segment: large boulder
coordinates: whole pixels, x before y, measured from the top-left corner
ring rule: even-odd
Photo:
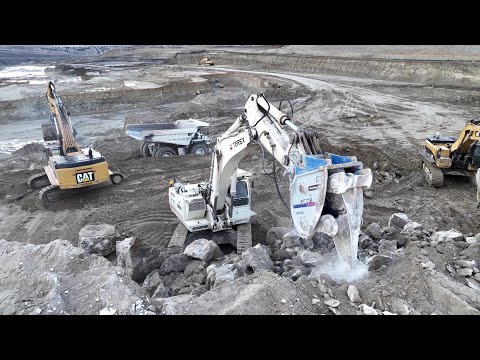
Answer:
[[[195,298],[195,296],[190,294],[184,294],[165,298],[158,298],[153,300],[153,303],[162,315],[176,315],[183,313],[177,309],[178,305],[184,303],[190,303],[191,300]]]
[[[384,266],[388,266],[392,264],[394,261],[393,257],[382,255],[375,255],[373,256],[367,260],[367,263],[369,271],[373,270],[375,271],[380,269]]]
[[[150,295],[152,295],[159,285],[164,285],[163,281],[161,278],[158,270],[155,270],[147,276],[142,285],[142,288],[146,290]]]
[[[363,301],[361,297],[358,289],[353,285],[349,285],[347,291],[347,295],[351,302],[356,303],[362,303]]]
[[[250,267],[255,271],[262,269],[273,271],[274,269],[274,265],[269,255],[266,247],[262,244],[258,244],[253,247],[248,249],[242,253],[242,258],[248,265]]]
[[[280,276],[284,277],[288,277],[290,278],[294,281],[298,280],[301,276],[305,275],[303,271],[301,269],[297,268],[294,268],[290,270],[286,272],[285,272]]]
[[[214,242],[210,240],[204,239],[198,239],[189,244],[185,249],[183,253],[188,256],[197,259],[204,261],[208,261],[219,258],[224,255],[223,254],[218,245]]]
[[[189,284],[198,285],[203,284],[206,278],[207,274],[207,272],[203,262],[197,263],[199,262],[197,262],[192,265],[192,263],[188,264],[185,270],[184,271],[184,277],[188,280]]]
[[[79,231],[79,247],[83,249],[88,253],[104,256],[112,254],[116,249],[116,242],[119,238],[119,235],[113,225],[107,224],[87,224]]]
[[[381,238],[381,228],[379,224],[377,223],[371,223],[365,230],[365,234],[369,236],[373,239],[378,240]]]
[[[329,243],[333,242],[333,238],[326,234],[321,232],[315,232],[313,235],[312,239],[315,245],[316,245],[321,248],[327,248]]]
[[[208,287],[206,285],[202,285],[192,290],[190,294],[195,296],[199,296],[208,291]]]
[[[425,285],[430,288],[430,294],[429,298],[434,302],[436,306],[444,309],[445,313],[452,315],[480,315],[480,311],[478,309],[478,305],[480,302],[480,292],[476,289],[471,288],[451,277],[446,275],[441,272],[432,272],[425,280]]]
[[[286,234],[291,231],[291,229],[283,227],[273,227],[268,230],[266,238],[266,243],[271,246],[275,247],[277,242],[281,242],[282,237]]]
[[[479,233],[475,235],[475,239],[477,243],[480,243],[480,233]]]
[[[464,277],[468,276],[472,276],[473,272],[474,271],[470,268],[460,268],[458,269],[457,270],[457,274],[460,276],[464,276]]]
[[[184,271],[184,275],[187,277],[189,277],[194,274],[196,270],[200,268],[204,269],[204,263],[201,261],[197,260],[193,260],[187,265]]]
[[[386,238],[394,238],[402,231],[396,227],[392,226],[382,227],[382,236]]]
[[[183,275],[177,278],[171,286],[171,295],[173,296],[191,293],[195,288],[200,286],[203,282],[205,279],[205,272],[204,272],[202,277],[196,281],[195,277],[191,277],[187,278]]]
[[[453,260],[453,263],[460,266],[464,268],[474,268],[476,264],[475,261],[476,260],[469,260],[459,259],[455,259],[457,260]]]
[[[477,243],[470,245],[468,248],[460,252],[461,255],[464,255],[471,259],[475,260],[477,264],[480,264],[480,243]]]
[[[291,258],[296,255],[295,254],[294,250],[293,250],[289,248],[285,248],[283,245],[279,250],[275,251],[272,255],[272,259],[276,261],[284,261]]]
[[[179,272],[172,272],[166,275],[162,275],[161,277],[164,283],[164,285],[166,288],[171,289],[172,286],[176,279],[183,275],[183,273]]]
[[[240,276],[240,272],[236,268],[235,264],[213,264],[208,266],[206,270],[207,272],[206,284],[208,288],[215,286],[217,286],[222,283],[226,281],[232,281]]]
[[[157,310],[156,309],[153,304],[151,305],[147,305],[151,302],[147,301],[149,302],[142,300],[138,300],[133,304],[131,305],[130,314],[133,315],[156,315],[156,313],[150,310],[153,305],[153,310]]]
[[[372,307],[369,306],[365,304],[361,304],[360,307],[361,311],[366,315],[378,315],[377,311]]]
[[[86,253],[83,249],[76,247],[64,240],[56,240],[44,245],[38,245],[0,240],[0,308],[0,314],[8,313],[13,314],[28,314],[33,312],[44,314],[62,314],[95,315],[105,308],[114,309],[116,314],[132,314],[132,305],[148,297],[148,293],[128,277],[122,268],[114,266],[111,262],[101,256]]]
[[[282,278],[283,277],[290,277],[294,280],[296,280],[304,275],[308,276],[309,275],[316,269],[320,268],[321,263],[320,265],[319,263],[316,267],[307,267],[300,263],[298,260],[294,259],[294,260],[289,262],[285,262],[283,266],[280,270],[282,270],[278,272],[281,273]]]
[[[380,254],[390,251],[395,252],[397,249],[397,241],[395,240],[387,240],[383,239],[379,242],[379,246],[378,250]]]
[[[289,232],[282,236],[283,245],[287,248],[293,248],[298,246],[302,246],[302,243],[299,235],[294,231],[289,231]]]
[[[166,288],[163,282],[161,283],[159,283],[159,284],[153,293],[152,298],[153,299],[161,298],[165,298],[170,296],[170,292],[169,292],[168,288]]]
[[[405,232],[401,231],[395,238],[395,239],[397,243],[397,247],[405,247],[409,245],[412,241],[420,241],[424,238],[423,237],[418,231],[409,232]]]
[[[477,238],[475,237],[466,237],[465,240],[468,244],[472,244],[477,243]]]
[[[363,249],[365,249],[369,247],[373,242],[373,241],[368,235],[364,234],[363,234],[359,236],[358,246]]]
[[[307,250],[299,250],[297,253],[296,259],[303,265],[307,267],[314,267],[318,265],[322,262],[323,258],[321,254]]]
[[[401,230],[404,228],[407,223],[411,221],[406,214],[402,213],[395,213],[390,217],[388,226],[390,227],[394,227]]]
[[[307,249],[311,250],[313,249],[315,244],[314,245],[313,239],[309,238],[300,238],[301,243],[304,248]]]
[[[167,258],[162,264],[160,268],[160,272],[163,274],[168,274],[174,272],[182,272],[184,271],[191,260],[188,256],[182,253],[180,254],[175,254]]]
[[[408,233],[406,234],[412,233],[423,230],[423,225],[414,221],[413,221],[406,223],[401,232],[404,233]]]
[[[125,268],[125,271],[131,276],[134,281],[143,282],[148,274],[154,270],[160,268],[164,260],[169,256],[170,248],[166,250],[154,248],[151,246],[144,245],[141,241],[134,237],[130,237],[122,241],[118,241],[116,245],[117,260],[117,264]]]
[[[474,279],[472,278],[466,278],[465,280],[468,287],[469,287],[475,290],[480,291],[480,283]]]
[[[438,244],[446,242],[459,241],[465,240],[464,239],[464,237],[462,233],[454,229],[450,229],[452,230],[445,231],[441,231],[437,232],[431,236],[430,241],[436,241],[437,243]]]

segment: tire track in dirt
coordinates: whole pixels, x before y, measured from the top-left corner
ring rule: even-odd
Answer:
[[[159,209],[154,211],[150,211],[146,214],[137,214],[134,219],[128,219],[117,221],[117,226],[125,231],[128,236],[136,236],[141,240],[143,244],[149,244],[153,246],[167,246],[172,234],[178,223],[178,218],[171,212],[170,208],[166,209]]]

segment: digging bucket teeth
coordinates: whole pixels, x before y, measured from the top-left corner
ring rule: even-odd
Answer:
[[[295,175],[290,185],[290,199],[292,219],[298,234],[305,238],[311,238],[315,232],[324,232],[333,238],[340,260],[352,266],[357,254],[358,240],[363,214],[363,187],[370,187],[372,180],[371,170],[367,168],[363,169],[363,164],[357,161],[355,157],[349,157],[326,153],[325,159],[314,156],[305,156],[303,166],[295,166]]]

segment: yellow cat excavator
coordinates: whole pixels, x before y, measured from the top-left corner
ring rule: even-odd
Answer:
[[[426,138],[424,149],[420,150],[422,157],[422,167],[427,181],[431,186],[438,187],[443,186],[444,180],[444,175],[452,175],[470,177],[476,184],[478,179],[480,179],[480,120],[472,119],[466,123],[458,138],[437,135]],[[480,193],[477,185],[477,202],[480,202]]]
[[[198,61],[198,65],[206,65],[213,66],[214,64],[214,63],[210,58],[206,57],[204,57],[204,59],[203,57],[199,63]]]
[[[51,111],[50,119],[52,124],[49,130],[56,129],[48,134],[44,131],[44,140],[50,140],[45,148],[47,155],[47,164],[44,168],[44,172],[34,175],[28,179],[28,186],[33,189],[41,189],[39,195],[43,202],[47,203],[71,196],[77,193],[79,189],[84,189],[101,183],[110,182],[115,185],[123,182],[123,174],[110,171],[106,159],[97,151],[92,148],[80,148],[75,138],[69,115],[55,89],[54,84],[50,81],[48,85],[48,90],[46,95]],[[52,142],[58,145],[52,147]]]

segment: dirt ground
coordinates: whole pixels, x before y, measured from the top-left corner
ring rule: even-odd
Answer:
[[[88,223],[106,223],[114,225],[123,237],[137,236],[147,246],[166,247],[179,221],[168,206],[168,180],[173,177],[185,183],[204,181],[209,177],[210,157],[189,155],[172,158],[142,158],[139,151],[140,143],[128,137],[123,130],[124,122],[166,122],[191,118],[210,122],[209,135],[212,140],[224,132],[241,113],[248,95],[261,92],[277,106],[283,98],[293,103],[293,122],[302,127],[317,129],[321,134],[323,150],[344,155],[353,155],[374,171],[374,180],[371,190],[364,200],[364,217],[362,229],[375,222],[386,228],[391,214],[402,212],[432,232],[454,228],[468,237],[479,233],[475,186],[462,178],[446,178],[444,188],[432,188],[425,182],[417,152],[425,137],[436,133],[457,136],[465,122],[479,114],[479,90],[467,85],[444,86],[428,81],[399,80],[384,70],[382,77],[352,76],[350,71],[339,73],[307,71],[300,64],[316,54],[313,48],[303,53],[296,48],[252,47],[222,49],[202,47],[193,50],[186,47],[131,47],[112,51],[87,62],[39,63],[39,66],[57,66],[45,69],[46,76],[39,80],[55,79],[57,90],[71,114],[72,121],[85,143],[91,144],[105,156],[112,169],[126,174],[122,185],[86,192],[78,197],[45,206],[38,197],[38,191],[29,190],[25,180],[41,170],[47,161],[41,144],[22,145],[41,140],[40,121],[47,120],[47,103],[44,97],[45,84],[0,81],[0,176],[0,239],[37,244],[45,244],[56,239],[68,240],[77,246],[79,230]],[[456,256],[460,250],[454,247],[442,254],[428,246],[429,258],[437,265],[438,274],[431,278],[415,259],[424,255],[414,243],[408,248],[406,260],[379,273],[371,273],[356,283],[364,299],[374,300],[385,291],[385,303],[395,297],[402,298],[419,313],[456,313],[455,307],[439,305],[438,292],[432,291],[439,276],[448,276],[448,270],[438,270]],[[272,180],[263,174],[262,153],[261,148],[241,161],[240,167],[254,173],[253,209],[257,214],[252,224],[254,244],[264,243],[268,230],[273,227],[291,227],[288,212],[276,194]],[[296,52],[298,68],[288,72],[285,67],[266,66],[254,61],[226,61],[237,54],[288,54]],[[213,66],[201,67],[187,59],[201,58],[203,53],[215,54],[223,51],[229,53]],[[332,287],[337,299],[347,301],[345,283]],[[288,179],[282,177],[283,170],[279,169],[280,189],[288,199]],[[358,314],[357,308],[340,305],[340,312]],[[470,46],[464,53],[474,58],[477,54]],[[266,155],[265,164],[271,170],[272,158]],[[349,55],[361,57],[356,46]],[[480,303],[472,303],[473,308],[480,309]],[[311,309],[311,304],[307,313],[322,313]],[[450,73],[456,69],[450,60]],[[415,49],[408,48],[410,58]],[[422,49],[421,58],[429,54]],[[327,56],[334,56],[330,47]],[[430,66],[425,59],[422,67]]]

